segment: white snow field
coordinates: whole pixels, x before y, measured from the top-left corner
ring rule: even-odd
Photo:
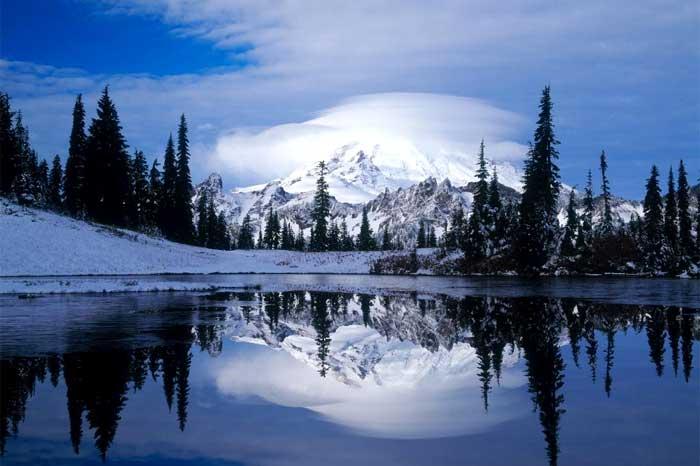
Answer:
[[[303,253],[291,251],[242,250],[220,251],[179,244],[131,231],[80,221],[64,216],[40,210],[21,207],[0,198],[0,277],[27,276],[110,275],[190,273],[197,274],[220,273],[368,273],[372,261],[382,256],[382,252],[347,252]]]

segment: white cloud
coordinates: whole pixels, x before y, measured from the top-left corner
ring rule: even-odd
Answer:
[[[429,155],[450,154],[457,158],[466,153],[471,161],[482,138],[488,142],[488,156],[494,160],[517,160],[525,153],[525,147],[515,141],[524,128],[524,119],[514,113],[500,109],[477,99],[445,95],[410,93],[389,93],[359,96],[347,99],[335,106],[319,112],[315,118],[299,123],[279,125],[257,131],[238,130],[219,138],[208,160],[208,166],[225,174],[233,174],[249,179],[261,179],[286,176],[294,169],[329,157],[342,146],[353,143],[371,147],[377,144],[401,157],[416,152]]]

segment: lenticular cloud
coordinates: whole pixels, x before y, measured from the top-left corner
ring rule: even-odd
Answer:
[[[481,100],[447,95],[410,93],[389,93],[358,96],[344,100],[338,105],[321,111],[313,118],[307,121],[275,126],[258,131],[236,130],[221,136],[210,154],[209,163],[211,169],[262,182],[272,178],[285,176],[297,168],[331,157],[340,148],[349,144],[376,145],[391,148],[391,152],[399,156],[417,151],[427,157],[448,155],[457,163],[462,157],[465,163],[471,164],[482,138],[487,141],[489,159],[496,161],[518,161],[525,152],[525,147],[516,141],[523,128],[523,119],[517,114],[497,108]]]

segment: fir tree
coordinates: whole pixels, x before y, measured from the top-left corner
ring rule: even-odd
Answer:
[[[10,97],[5,93],[0,92],[0,193],[7,195],[11,194],[14,184],[14,182],[19,170],[19,156],[15,132],[13,126],[14,113],[11,109],[10,101]]]
[[[68,158],[67,157],[64,179],[64,186],[65,206],[67,211],[74,216],[82,216],[85,211],[86,205],[86,156],[85,111],[82,101],[82,96],[79,94],[76,98],[73,113],[72,126],[69,143]]]
[[[416,247],[419,248],[423,248],[427,247],[425,226],[423,221],[419,221],[419,227],[417,235],[417,240]]]
[[[238,242],[238,249],[253,249],[254,247],[252,226],[251,223],[250,215],[246,214],[244,218],[239,231]]]
[[[49,181],[49,169],[47,161],[43,160],[37,164],[36,161],[36,153],[32,150],[32,167],[36,167],[33,174],[33,182],[34,196],[38,203],[42,205],[48,205]]]
[[[384,230],[382,238],[382,244],[381,249],[384,251],[388,251],[393,249],[393,246],[390,234],[389,235],[388,227],[385,227]]]
[[[601,194],[604,206],[603,213],[603,217],[601,227],[601,232],[604,237],[613,233],[613,224],[611,206],[611,196],[608,178],[607,175],[607,170],[608,166],[605,151],[602,151],[600,158],[601,184]]]
[[[209,223],[208,214],[208,208],[209,204],[206,191],[203,190],[197,202],[197,212],[198,216],[197,225],[197,241],[200,246],[206,247],[208,243],[209,237],[207,229]]]
[[[265,246],[263,238],[262,228],[261,227],[258,231],[258,235],[256,244],[256,248],[259,249],[264,249]]]
[[[152,228],[157,227],[159,223],[159,208],[162,195],[162,185],[161,174],[158,166],[159,164],[158,159],[155,159],[149,173],[148,194],[145,214],[145,218],[147,227]]]
[[[357,241],[358,250],[367,251],[374,250],[375,248],[373,233],[369,223],[367,212],[367,207],[363,206],[362,217],[359,236],[358,237],[358,243]]]
[[[682,159],[679,164],[678,175],[677,204],[678,206],[679,243],[681,255],[687,258],[692,256],[693,247],[692,240],[692,223],[690,213],[690,189],[687,178],[687,173]]]
[[[175,207],[175,194],[178,172],[176,162],[174,144],[171,134],[167,142],[164,156],[163,175],[161,194],[159,202],[159,226],[164,235],[168,238],[174,238],[177,221]]]
[[[18,112],[16,117],[13,131],[15,138],[15,147],[17,160],[16,171],[13,181],[12,190],[20,205],[31,205],[37,201],[36,196],[35,176],[37,171],[36,160],[36,156],[33,152],[29,143],[29,137],[28,130],[24,127],[21,112]]]
[[[450,228],[445,230],[445,247],[454,249],[463,247],[463,234],[465,226],[464,212],[460,204],[451,214]]]
[[[295,241],[295,249],[299,251],[304,251],[306,248],[306,241],[304,236],[304,232],[303,228],[299,225],[297,237]]]
[[[557,201],[560,187],[558,167],[555,163],[559,155],[556,147],[559,143],[555,137],[552,115],[552,104],[549,85],[543,89],[537,126],[534,135],[534,144],[529,151],[525,166],[525,173],[523,181],[523,193],[520,208],[520,233],[518,239],[518,252],[517,257],[520,269],[526,272],[536,272],[544,266],[551,254],[558,224],[557,219]]]
[[[191,200],[192,186],[189,165],[190,154],[189,149],[188,130],[185,115],[182,113],[178,129],[177,152],[177,174],[175,186],[174,197],[175,212],[176,216],[175,239],[181,242],[187,243],[191,243],[193,238],[193,218]]]
[[[327,244],[328,250],[335,251],[340,250],[340,230],[336,222],[331,222],[330,227],[328,231],[328,240]]]
[[[312,214],[312,219],[314,226],[313,235],[311,239],[311,246],[313,250],[323,251],[327,249],[328,234],[327,227],[328,217],[330,213],[330,202],[328,190],[328,185],[325,179],[326,169],[325,161],[321,161],[318,165],[319,175],[317,182],[316,190],[314,198],[314,208]]]
[[[659,187],[659,173],[657,167],[654,165],[651,170],[651,174],[646,185],[646,193],[643,204],[644,212],[644,242],[643,249],[646,269],[653,272],[660,270],[663,262],[664,254],[663,227],[664,223],[661,191]]]
[[[54,209],[61,209],[63,205],[62,183],[63,181],[63,171],[61,161],[59,156],[55,154],[49,176],[48,197],[47,201],[49,206]]]
[[[354,245],[352,237],[348,232],[347,223],[345,218],[343,218],[340,229],[340,233],[341,249],[344,251],[351,251],[354,249]]]
[[[489,186],[489,196],[488,205],[491,211],[491,212],[495,213],[501,210],[503,206],[500,194],[499,188],[499,184],[497,172],[494,166],[493,172]]]
[[[487,220],[487,212],[486,208],[489,200],[489,176],[485,156],[485,145],[483,139],[480,144],[480,148],[478,156],[478,163],[476,173],[477,180],[473,198],[472,209],[473,212],[478,211],[483,220]]]
[[[206,247],[216,249],[220,248],[222,240],[220,236],[221,232],[218,223],[218,217],[215,209],[213,197],[208,195],[206,207],[206,220],[207,242]]]
[[[148,168],[146,159],[142,151],[137,150],[131,163],[130,176],[131,174],[131,203],[130,214],[131,224],[136,228],[140,228],[147,225],[148,204],[149,194]]]
[[[579,230],[577,236],[577,248],[582,257],[583,261],[587,262],[591,259],[592,251],[593,221],[594,206],[593,201],[592,172],[589,169],[588,174],[586,187],[584,193],[583,205],[584,209],[579,224]]]
[[[578,224],[578,218],[576,210],[576,203],[574,190],[572,189],[570,193],[568,206],[567,209],[567,222],[565,226],[564,234],[561,245],[561,256],[571,257],[576,255],[576,247],[575,243],[576,239],[576,234],[579,227]]]
[[[672,254],[676,254],[678,250],[678,226],[677,221],[678,215],[674,177],[672,167],[669,171],[668,180],[668,188],[664,212],[664,231],[666,242],[670,249]]]
[[[105,86],[97,108],[97,118],[93,119],[89,129],[86,144],[86,200],[88,215],[99,222],[121,226],[125,226],[127,222],[127,207],[126,202],[129,196],[129,158],[125,141],[116,108],[109,95],[108,88]]]
[[[431,248],[436,248],[437,246],[437,239],[434,226],[430,225],[428,232],[427,242],[427,246]]]

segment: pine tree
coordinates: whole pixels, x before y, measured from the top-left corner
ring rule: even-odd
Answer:
[[[155,159],[149,173],[148,194],[145,215],[146,226],[149,228],[156,228],[159,224],[159,213],[160,203],[162,196],[162,185],[161,174],[158,166],[159,164],[158,159]]]
[[[427,246],[425,226],[423,221],[419,221],[419,227],[417,235],[417,240],[416,247],[419,248],[424,248]]]
[[[427,247],[434,248],[438,247],[437,246],[437,239],[434,226],[430,225],[428,232],[427,243]]]
[[[5,93],[0,92],[0,193],[7,195],[11,194],[14,184],[15,179],[18,173],[20,164],[16,137],[13,125],[14,112],[11,110],[10,97]]]
[[[218,249],[227,250],[231,250],[231,237],[229,231],[228,225],[223,211],[218,213],[217,224],[217,243]]]
[[[357,241],[358,250],[367,251],[374,250],[375,248],[373,233],[369,223],[367,211],[367,207],[363,206],[362,217],[359,236],[358,237],[358,243]]]
[[[147,161],[142,151],[137,150],[131,162],[131,167],[130,171],[131,179],[131,200],[130,215],[131,225],[136,228],[142,228],[148,224],[147,216],[148,212],[149,192],[149,177]]]
[[[559,178],[559,170],[555,163],[559,155],[556,147],[559,143],[555,137],[552,115],[552,104],[549,85],[542,92],[539,116],[534,136],[534,144],[529,151],[525,166],[523,185],[523,193],[520,208],[520,229],[517,258],[520,269],[527,272],[537,272],[548,260],[552,251],[558,225],[557,216],[557,203],[560,185]]]
[[[20,205],[31,205],[37,201],[36,194],[35,177],[37,169],[36,164],[36,156],[33,152],[29,143],[29,136],[28,131],[24,126],[21,112],[17,112],[13,131],[15,138],[15,147],[17,160],[16,171],[13,181],[12,190]]]
[[[317,182],[316,190],[314,198],[314,208],[312,214],[312,220],[314,224],[313,235],[311,239],[311,246],[313,250],[323,251],[327,249],[328,234],[327,227],[328,217],[330,213],[330,202],[328,190],[328,185],[325,179],[326,169],[325,161],[321,161],[318,165],[319,175]]]
[[[82,101],[82,97],[80,94],[76,97],[76,101],[73,109],[73,115],[72,126],[69,143],[68,158],[67,157],[64,179],[64,192],[66,209],[71,215],[80,217],[85,213],[86,203],[86,145],[85,122],[85,110]]]
[[[478,211],[481,217],[485,222],[487,219],[487,212],[486,208],[488,204],[489,196],[489,176],[485,156],[485,145],[483,139],[480,144],[480,148],[478,156],[478,163],[476,173],[477,180],[473,198],[472,209],[473,212]]]
[[[61,161],[59,156],[55,155],[52,163],[52,167],[49,175],[48,198],[48,205],[52,208],[58,210],[62,208],[63,204],[62,186],[63,180],[63,171]]]
[[[219,231],[218,218],[214,204],[214,200],[212,196],[208,196],[206,211],[206,219],[207,223],[206,227],[207,235],[207,247],[215,249],[219,247],[222,240],[220,236],[221,232]]]
[[[460,205],[452,212],[449,230],[445,228],[445,247],[454,249],[463,247],[463,234],[465,226],[464,211]]]
[[[33,182],[34,196],[38,204],[43,205],[48,205],[49,180],[49,170],[47,161],[43,160],[37,164],[36,152],[32,151],[32,167],[35,167],[33,177]]]
[[[108,88],[105,86],[97,108],[97,118],[93,119],[89,129],[86,144],[86,200],[88,215],[99,222],[121,226],[125,226],[127,222],[127,208],[126,201],[129,196],[129,158],[126,145],[116,108],[109,95]]]
[[[384,232],[382,238],[382,244],[381,249],[384,251],[388,251],[393,249],[393,246],[390,234],[389,235],[388,227],[384,227]]]
[[[574,190],[572,189],[570,193],[568,206],[567,209],[567,222],[565,226],[564,234],[561,245],[561,255],[567,257],[575,256],[577,252],[576,247],[576,235],[579,225],[576,209],[577,208],[576,203]]]
[[[675,255],[678,251],[678,225],[677,223],[678,215],[674,177],[672,167],[669,171],[668,180],[668,189],[664,212],[664,233],[667,244],[671,250],[671,254]]]
[[[338,226],[336,222],[331,222],[330,227],[328,233],[328,243],[327,241],[328,250],[332,251],[336,251],[340,250],[340,231]]]
[[[253,234],[250,216],[249,214],[246,214],[239,230],[238,243],[238,249],[253,249],[254,247]]]
[[[340,233],[341,249],[344,251],[351,251],[354,249],[354,245],[352,237],[348,232],[347,223],[345,218],[343,218],[340,229]]]
[[[197,243],[203,247],[207,247],[209,240],[209,236],[207,228],[209,223],[208,214],[208,208],[209,204],[206,191],[202,191],[197,204],[197,212],[198,216],[197,225]]]
[[[161,195],[159,206],[159,225],[161,230],[166,237],[170,239],[175,237],[176,222],[177,222],[175,207],[175,193],[178,174],[176,163],[174,144],[171,133],[167,142],[164,156],[163,177]]]
[[[603,213],[603,217],[601,227],[601,232],[604,237],[613,233],[613,224],[611,206],[611,196],[608,178],[607,175],[607,170],[608,166],[605,151],[602,151],[600,158],[601,184],[601,194],[604,206]]]
[[[656,165],[654,165],[646,185],[646,193],[643,204],[644,212],[644,242],[643,249],[646,269],[653,272],[660,270],[662,266],[664,257],[664,243],[663,239],[664,221],[661,191],[659,187],[659,173]]]
[[[680,252],[682,256],[687,258],[692,256],[693,249],[692,238],[692,223],[690,213],[690,189],[687,178],[687,173],[682,159],[679,164],[678,175],[677,204],[678,208],[679,240]]]
[[[584,210],[579,223],[579,231],[577,235],[577,247],[578,251],[581,255],[584,262],[588,262],[591,258],[592,252],[593,220],[594,207],[593,198],[592,175],[591,171],[589,169],[587,178],[587,182],[584,194],[583,204]]]
[[[191,243],[193,239],[193,217],[191,200],[192,186],[189,164],[190,155],[189,150],[188,130],[185,115],[182,113],[178,129],[177,152],[177,176],[175,185],[174,198],[176,224],[175,231],[175,239],[184,243]]]
[[[265,246],[263,238],[262,228],[261,227],[258,231],[258,235],[256,244],[256,248],[259,249],[263,249],[266,247]]]
[[[303,228],[299,225],[297,237],[295,241],[295,249],[299,251],[304,251],[306,247],[306,241],[304,236],[304,232]]]
[[[493,172],[489,186],[489,196],[488,205],[492,213],[496,213],[501,210],[503,206],[500,194],[499,188],[499,184],[497,172],[494,166]]]

